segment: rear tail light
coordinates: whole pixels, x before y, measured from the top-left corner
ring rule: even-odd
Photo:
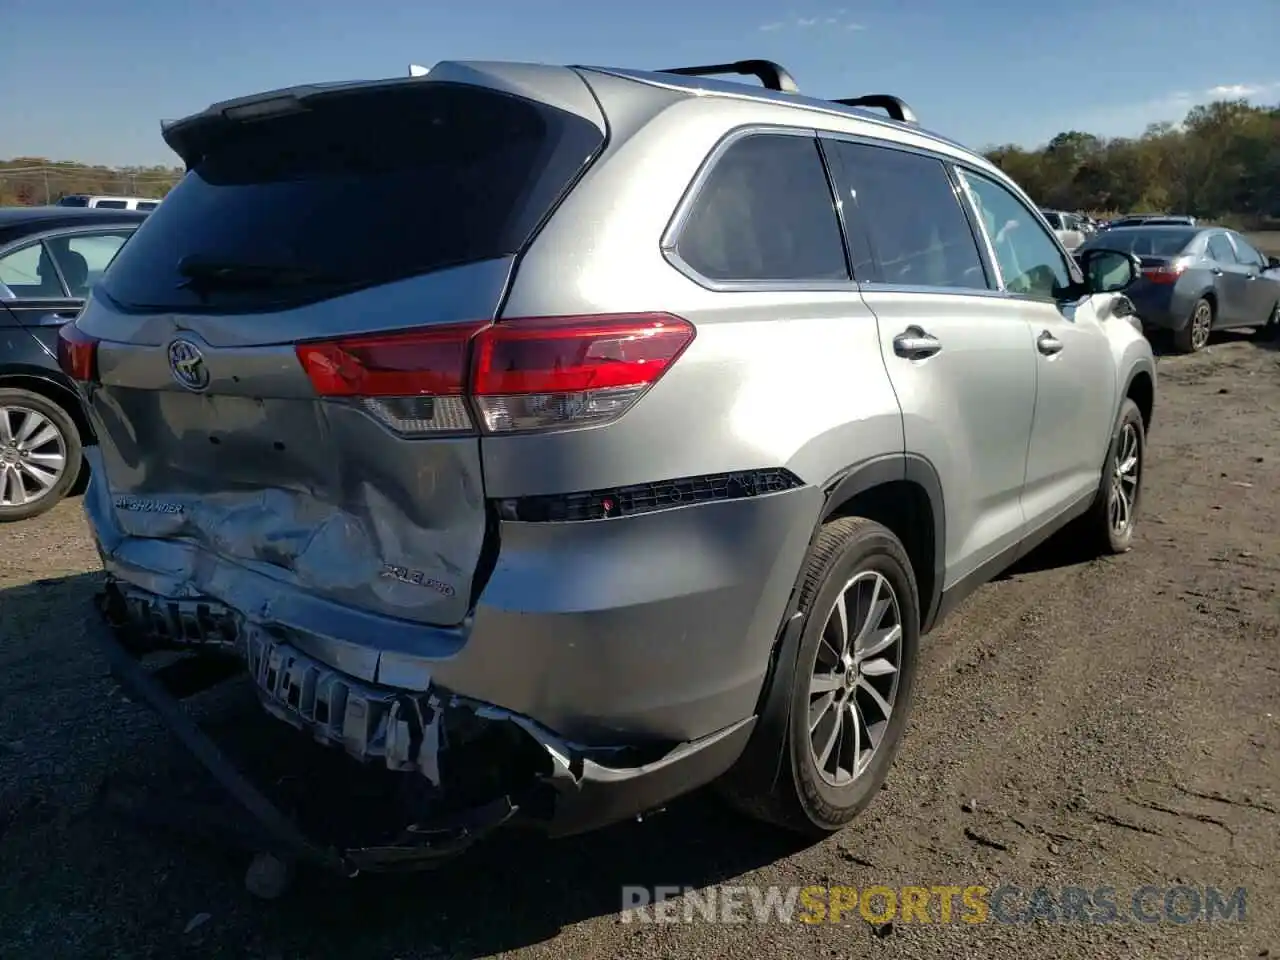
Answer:
[[[695,329],[686,320],[667,314],[614,315],[538,318],[429,328],[406,333],[298,345],[297,355],[319,396],[354,399],[395,431],[419,435],[473,430],[477,422],[489,433],[596,425],[616,419],[650,389],[694,339]]]
[[[1142,274],[1148,281],[1157,284],[1175,284],[1187,268],[1187,263],[1183,261],[1176,261],[1171,263],[1154,267],[1144,268]]]
[[[99,341],[80,330],[72,321],[63,325],[59,330],[57,344],[57,358],[60,367],[67,376],[76,381],[86,383],[96,381],[97,373],[97,349]]]

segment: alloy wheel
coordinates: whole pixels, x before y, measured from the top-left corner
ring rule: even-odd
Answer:
[[[887,731],[897,695],[902,659],[902,617],[897,596],[888,580],[877,571],[865,571],[854,576],[842,590],[825,620],[810,681],[808,718],[811,756],[820,775],[830,786],[843,787],[852,782],[868,768]]]
[[[1199,350],[1206,346],[1210,338],[1212,319],[1212,308],[1207,302],[1202,301],[1197,304],[1192,318],[1191,343],[1193,349]]]
[[[56,425],[44,414],[31,408],[19,406],[0,406],[0,507],[19,507],[29,505],[49,495],[67,469],[66,439]]]
[[[1137,428],[1131,423],[1126,422],[1123,426],[1117,447],[1117,453],[1114,465],[1108,505],[1108,516],[1112,533],[1119,539],[1126,534],[1133,523],[1140,480],[1141,458]]]

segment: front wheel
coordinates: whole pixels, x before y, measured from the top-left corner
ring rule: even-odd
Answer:
[[[779,754],[779,772],[770,790],[756,795],[730,794],[730,799],[748,814],[805,835],[822,837],[849,824],[870,802],[884,782],[899,749],[910,708],[917,665],[920,618],[916,583],[906,551],[897,537],[884,526],[864,518],[844,518],[825,524],[807,560],[799,606],[804,618],[790,696],[790,718],[780,742],[768,746]]]
[[[1082,518],[1085,533],[1103,553],[1120,554],[1127,552],[1131,547],[1144,476],[1146,440],[1144,423],[1139,409],[1132,399],[1125,398],[1104,465],[1100,486],[1092,510]]]
[[[82,457],[82,448],[77,429],[72,419],[63,408],[40,394],[17,388],[0,388],[0,522],[11,522],[33,518],[49,510],[64,498],[77,479]]]

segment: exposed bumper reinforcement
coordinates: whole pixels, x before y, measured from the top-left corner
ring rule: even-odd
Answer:
[[[392,842],[353,848],[327,843],[310,836],[221,752],[212,738],[199,727],[178,699],[196,690],[191,683],[171,685],[143,664],[126,625],[114,620],[105,595],[97,603],[101,616],[86,617],[86,630],[105,652],[113,675],[128,693],[151,709],[253,823],[243,835],[253,837],[260,850],[292,862],[305,863],[351,877],[360,872],[423,869],[462,852],[498,828],[520,819],[555,837],[578,834],[652,811],[727,771],[742,752],[756,722],[752,717],[700,740],[679,745],[653,762],[618,768],[599,762],[600,754],[566,743],[530,720],[484,704],[467,705],[479,721],[513,724],[545,753],[544,772],[537,781],[517,792],[389,830]],[[442,705],[460,700],[444,692],[421,695],[407,708],[404,696],[323,674],[324,669],[283,645],[269,644],[245,650],[264,708],[323,742],[342,744],[360,760],[380,759],[390,769],[423,776],[437,787],[441,776],[436,757]],[[168,800],[162,819],[177,826],[181,818]],[[215,665],[214,674],[225,680],[230,671]],[[349,715],[359,722],[354,729],[345,724]],[[379,722],[368,724],[371,707]],[[316,703],[328,704],[318,717]],[[361,733],[348,744],[346,733]]]

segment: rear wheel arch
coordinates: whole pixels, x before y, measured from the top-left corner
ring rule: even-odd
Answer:
[[[881,523],[900,539],[907,551],[918,586],[923,629],[926,633],[936,617],[944,575],[945,541],[945,505],[942,485],[934,466],[925,458],[907,453],[877,459],[852,467],[829,486],[826,502],[814,538],[818,535],[822,524],[841,517],[861,517]]]
[[[827,498],[817,520],[781,625],[756,707],[757,724],[751,738],[730,779],[743,790],[763,789],[762,784],[777,777],[780,759],[774,748],[790,720],[790,700],[804,620],[799,605],[807,562],[826,525],[835,519],[858,516],[881,523],[903,542],[916,579],[922,634],[936,621],[940,604],[945,544],[945,517],[942,484],[931,462],[913,455],[895,454],[868,460],[845,469],[826,485]]]
[[[76,426],[82,444],[87,445],[95,442],[93,433],[77,394],[74,389],[45,374],[31,372],[24,369],[0,368],[0,387],[22,389],[38,394],[63,408]]]

